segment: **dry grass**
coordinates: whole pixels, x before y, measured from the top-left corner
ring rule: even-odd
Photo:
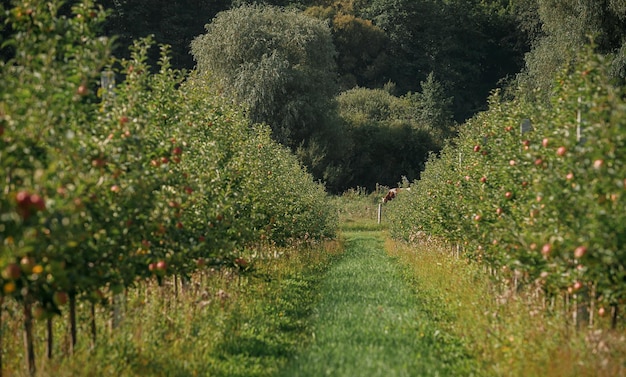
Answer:
[[[601,319],[591,328],[575,329],[559,302],[554,306],[558,309],[549,311],[544,307],[545,300],[539,292],[530,290],[514,293],[495,284],[481,267],[454,256],[447,245],[433,242],[410,246],[387,239],[386,247],[389,254],[396,257],[405,265],[419,295],[430,302],[433,316],[443,313],[453,313],[452,331],[465,338],[482,365],[482,373],[487,376],[501,376],[610,377],[626,375],[626,333],[623,328],[611,331],[608,319]]]

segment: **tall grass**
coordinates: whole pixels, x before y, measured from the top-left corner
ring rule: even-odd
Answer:
[[[241,274],[232,269],[216,270],[207,269],[202,274],[194,275],[184,287],[178,278],[176,287],[171,279],[161,287],[154,281],[127,292],[121,325],[114,330],[110,330],[111,307],[99,307],[96,314],[98,335],[96,346],[92,348],[89,336],[89,307],[78,307],[79,340],[73,356],[69,355],[69,339],[67,333],[67,312],[54,320],[55,346],[53,358],[49,360],[45,357],[45,321],[36,321],[35,326],[38,376],[169,376],[274,376],[298,348],[309,339],[308,320],[311,308],[317,299],[317,285],[320,277],[334,259],[342,253],[342,245],[337,240],[309,247],[282,249],[264,255],[280,255],[279,258],[259,258],[253,264],[253,272]],[[21,334],[21,313],[14,303],[7,302],[2,313],[3,359],[3,376],[28,376],[24,363]]]
[[[429,242],[411,246],[388,239],[385,246],[389,254],[398,258],[408,271],[407,275],[423,299],[429,301],[430,315],[434,318],[447,315],[447,330],[465,339],[472,347],[471,351],[480,360],[482,376],[532,376],[583,377],[626,376],[626,334],[623,329],[612,331],[608,318],[601,318],[594,328],[574,328],[570,318],[565,317],[564,311],[550,308],[546,306],[545,299],[540,292],[529,289],[514,292],[494,285],[488,275],[482,268],[463,259],[456,258],[446,245]]]

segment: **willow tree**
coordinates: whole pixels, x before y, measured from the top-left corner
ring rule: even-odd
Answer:
[[[246,107],[250,118],[253,122],[269,124],[276,140],[295,150],[328,128],[330,115],[333,109],[332,101],[337,89],[335,78],[336,74],[335,51],[328,25],[299,11],[270,6],[246,5],[218,14],[206,27],[206,33],[195,38],[191,45],[191,51],[197,63],[197,70],[210,72],[221,89],[238,103]]]

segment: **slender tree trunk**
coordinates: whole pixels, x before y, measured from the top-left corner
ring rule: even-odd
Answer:
[[[3,342],[3,338],[4,332],[2,326],[2,317],[4,310],[3,306],[4,302],[4,296],[0,296],[0,377],[3,377],[3,373],[2,350],[4,349]]]
[[[25,355],[26,367],[30,376],[34,376],[36,372],[35,355],[34,347],[33,342],[33,329],[32,306],[28,297],[26,297],[24,303],[23,307],[24,311],[24,337]]]
[[[69,298],[69,314],[70,336],[70,354],[73,355],[75,350],[75,348],[77,341],[77,335],[76,312],[76,294],[72,293]]]
[[[612,309],[611,326],[612,329],[615,330],[617,326],[618,312],[618,305],[616,304],[614,305],[612,305]]]
[[[53,321],[52,317],[48,317],[46,321],[46,330],[47,334],[46,345],[46,354],[48,359],[52,359],[53,355],[53,347],[54,343],[53,332]]]
[[[95,311],[96,303],[92,301],[91,306],[91,343],[92,349],[95,348],[96,342],[97,329],[96,326],[96,309]]]

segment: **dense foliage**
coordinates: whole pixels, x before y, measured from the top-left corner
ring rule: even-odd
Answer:
[[[130,59],[119,60],[110,56],[111,40],[97,35],[97,28],[103,21],[106,13],[89,0],[73,5],[70,16],[59,13],[59,2],[35,2],[14,7],[6,13],[14,33],[12,41],[16,56],[0,66],[0,167],[2,174],[0,205],[0,284],[2,297],[23,303],[27,328],[31,316],[46,317],[56,313],[68,299],[99,302],[107,292],[117,292],[151,277],[162,278],[171,274],[188,275],[205,264],[247,268],[248,262],[240,258],[243,249],[262,242],[281,244],[332,237],[336,223],[336,212],[328,203],[324,187],[314,181],[292,154],[271,139],[267,127],[251,126],[241,112],[209,90],[208,78],[195,74],[187,77],[170,66],[168,47],[163,47],[157,73],[153,74],[146,62],[151,40],[135,41]]]
[[[599,301],[601,305],[621,306],[626,298],[626,273],[624,195],[626,171],[624,164],[626,156],[624,98],[623,88],[611,85],[610,60],[586,50],[557,77],[550,107],[520,99],[504,102],[494,95],[489,111],[479,114],[463,127],[458,139],[443,150],[439,158],[431,158],[420,181],[398,201],[393,211],[392,227],[394,235],[409,240],[427,234],[438,236],[463,246],[468,257],[486,262],[507,277],[515,276],[521,282],[538,284],[549,295],[560,292],[581,293]]]

